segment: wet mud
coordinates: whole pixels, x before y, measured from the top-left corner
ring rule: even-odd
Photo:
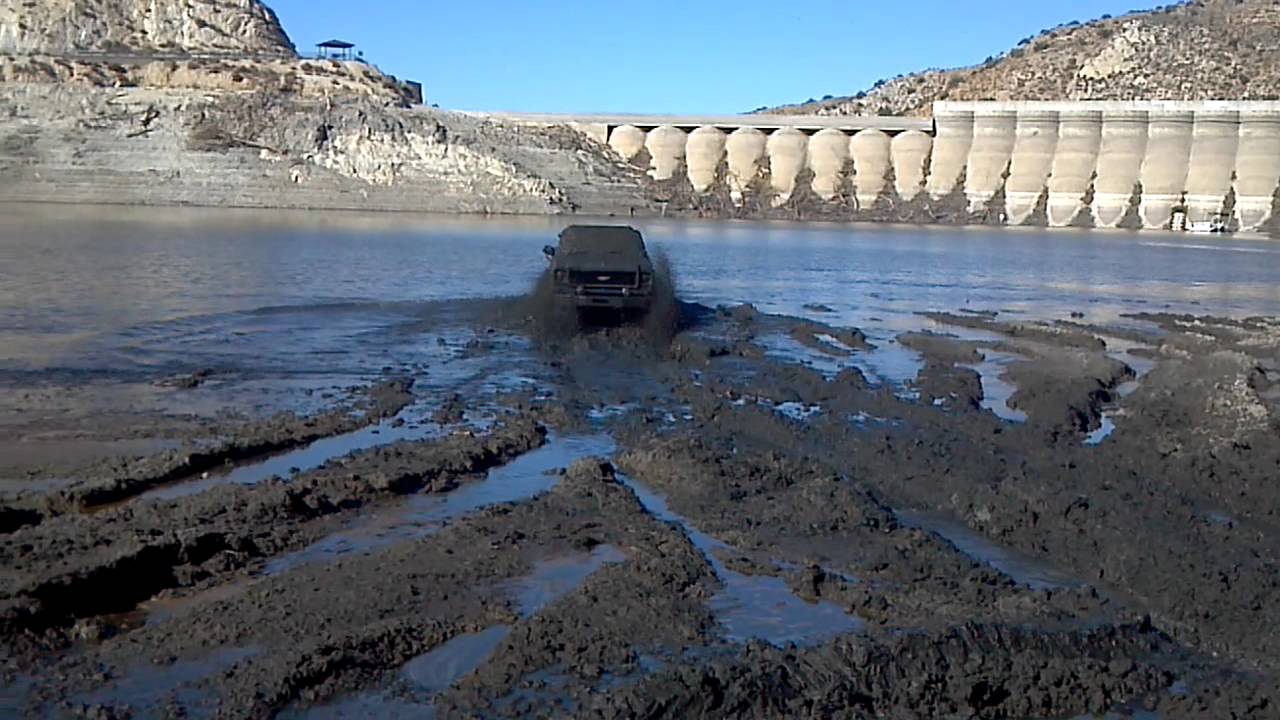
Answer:
[[[679,302],[672,290],[658,321],[549,329],[541,297],[426,307],[412,329],[425,335],[470,331],[458,357],[485,369],[486,380],[406,374],[278,432],[228,420],[209,432],[209,460],[176,462],[171,451],[82,469],[61,491],[15,493],[0,514],[1,715],[19,717],[976,717],[1277,717],[1280,489],[1273,481],[1280,458],[1280,322],[1151,314],[1126,319],[1127,327],[1007,320],[998,313],[932,313],[928,330],[899,334],[894,349],[918,359],[910,378],[881,373],[883,349],[856,329],[739,306],[715,308]],[[235,480],[209,482],[213,462]]]
[[[0,530],[37,522],[44,517],[69,512],[82,512],[124,501],[163,485],[178,483],[313,443],[321,439],[353,432],[393,417],[412,402],[412,379],[393,379],[359,390],[360,399],[349,405],[306,417],[289,412],[227,428],[228,437],[201,444],[188,443],[185,447],[156,455],[108,459],[73,471],[75,481],[50,493],[21,493],[4,501],[9,505],[0,514],[6,521]]]

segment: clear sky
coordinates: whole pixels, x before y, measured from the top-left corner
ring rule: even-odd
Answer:
[[[368,59],[390,74],[422,82],[427,101],[453,109],[581,112],[732,113],[830,95],[850,95],[882,78],[923,69],[974,64],[1015,45],[1020,39],[1061,23],[1149,7],[1151,0],[800,0],[634,0],[267,0],[301,52],[313,52],[315,43],[332,38],[355,42]]]

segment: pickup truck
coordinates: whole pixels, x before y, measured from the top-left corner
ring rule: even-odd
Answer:
[[[615,309],[643,314],[648,311],[654,296],[654,266],[647,252],[641,233],[627,226],[589,225],[571,225],[560,233],[558,247],[545,246],[543,251],[550,265],[549,270],[556,304],[573,306],[581,310],[596,308]]]

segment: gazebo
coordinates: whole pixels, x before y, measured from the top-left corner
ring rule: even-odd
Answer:
[[[355,45],[346,41],[331,39],[317,45],[317,58],[348,61],[353,59],[353,55],[352,51]]]

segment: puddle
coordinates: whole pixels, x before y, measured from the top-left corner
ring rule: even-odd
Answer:
[[[1204,514],[1204,518],[1212,524],[1228,527],[1233,527],[1236,521],[1232,516],[1216,511],[1211,511]]]
[[[988,565],[1007,576],[1016,582],[1037,590],[1082,587],[1082,583],[1040,561],[989,540],[961,523],[934,513],[911,511],[895,511],[899,520],[904,526],[917,528],[933,533],[951,544],[959,551],[974,560]]]
[[[1082,443],[1087,446],[1095,446],[1100,444],[1114,432],[1115,426],[1111,413],[1103,412],[1101,416],[1099,427],[1086,435]]]
[[[620,417],[640,407],[634,403],[623,403],[616,405],[608,405],[590,408],[586,412],[586,417],[590,420],[599,422],[612,418]]]
[[[435,698],[481,666],[510,634],[511,626],[497,625],[475,633],[460,634],[429,652],[414,658],[403,665],[393,688],[346,696],[331,703],[301,711],[282,712],[278,717],[299,720],[324,720],[352,718],[436,718]],[[514,596],[522,616],[527,618],[579,587],[593,573],[605,565],[625,561],[625,556],[615,547],[603,544],[590,553],[552,559],[538,563],[530,574],[500,587]],[[541,671],[529,679],[554,691],[555,672]],[[519,701],[522,692],[535,697],[526,690],[512,695],[508,701]]]
[[[870,425],[900,426],[903,422],[899,419],[892,419],[870,414],[864,411],[859,411],[848,416],[849,422],[860,427],[865,428]]]
[[[186,717],[212,715],[218,708],[218,699],[197,686],[203,680],[257,654],[258,648],[223,648],[199,660],[182,660],[166,666],[139,664],[128,669],[125,674],[107,686],[71,699],[74,704],[128,706],[134,718],[163,718],[171,716],[168,700],[171,696],[184,708]]]
[[[228,472],[210,473],[199,479],[179,482],[155,488],[140,495],[139,500],[173,500],[197,494],[223,484],[256,484],[273,477],[287,478],[297,473],[319,468],[327,462],[356,452],[403,441],[416,441],[442,436],[447,429],[432,422],[405,423],[397,427],[393,421],[387,421],[348,433],[318,440],[298,449],[273,456],[260,462],[238,466]]]
[[[867,350],[857,350],[849,347],[832,336],[822,334],[817,337],[837,349],[851,353],[844,357],[830,355],[803,344],[788,335],[772,334],[756,338],[755,342],[765,349],[765,356],[780,361],[802,364],[820,372],[829,379],[834,378],[839,372],[851,368],[858,369],[870,385],[877,386],[884,385],[901,386],[915,378],[923,364],[922,356],[917,352],[901,345],[892,337],[874,339],[875,347]]]
[[[704,554],[724,586],[708,603],[724,629],[726,638],[737,643],[757,638],[778,646],[790,644],[811,645],[836,636],[862,630],[864,624],[857,617],[846,613],[843,608],[827,602],[809,603],[795,596],[787,586],[784,579],[771,576],[748,576],[729,569],[717,557],[715,550],[732,549],[727,545],[699,531],[681,516],[670,510],[664,498],[628,476],[619,473],[618,478],[635,493],[646,510],[658,519],[680,526],[690,540]]]
[[[766,398],[757,398],[756,403],[762,406],[771,408],[777,413],[785,417],[798,421],[805,421],[822,412],[822,406],[818,404],[806,404],[798,402],[790,401],[775,404],[774,402]]]
[[[868,382],[873,385],[882,385],[886,384],[901,386],[916,378],[924,364],[923,355],[898,343],[894,338],[876,340],[876,348],[854,356],[852,364],[860,370]]]
[[[1008,365],[1012,362],[1026,359],[1020,355],[987,349],[978,349],[984,359],[982,363],[962,365],[979,373],[983,393],[982,408],[989,410],[1002,419],[1012,422],[1026,422],[1027,416],[1025,412],[1009,407],[1008,400],[1016,390],[1016,386],[1001,377]]]
[[[468,675],[481,665],[510,633],[510,626],[498,625],[480,632],[459,635],[437,648],[406,663],[401,672],[402,677],[415,693],[434,695],[449,689],[454,683]]]
[[[1137,378],[1141,379],[1152,371],[1157,364],[1156,360],[1134,353],[1133,350],[1149,350],[1154,347],[1150,344],[1104,334],[1097,335],[1106,343],[1108,356],[1126,364],[1133,370]]]
[[[851,355],[857,351],[834,336],[826,333],[817,333],[813,335],[816,339],[829,346],[834,350],[839,353]]]
[[[308,563],[330,560],[352,553],[365,552],[438,532],[451,520],[489,506],[528,499],[554,488],[561,477],[553,472],[585,457],[610,457],[616,448],[613,438],[603,434],[560,438],[553,435],[546,445],[522,455],[506,465],[491,470],[484,480],[467,484],[447,494],[417,494],[394,508],[373,510],[362,515],[358,525],[329,536],[302,550],[276,558],[264,569],[267,575],[278,574]]]
[[[416,720],[432,720],[438,715],[433,699],[483,664],[510,632],[510,626],[498,625],[479,632],[458,635],[431,651],[407,662],[402,668],[393,689],[344,696],[326,704],[302,710],[297,709],[282,711],[276,717],[280,720],[362,720],[369,718]]]
[[[662,412],[662,422],[666,425],[677,425],[683,422],[693,421],[694,417],[689,406],[681,406],[674,411],[664,410],[661,408],[655,408],[655,411]]]
[[[1157,361],[1132,352],[1137,349],[1149,349],[1153,347],[1149,344],[1103,334],[1098,336],[1107,344],[1107,356],[1113,359],[1124,363],[1133,370],[1136,378],[1117,384],[1115,393],[1121,398],[1129,397],[1141,387],[1142,381],[1157,365]]]
[[[821,373],[829,379],[834,377],[843,370],[855,365],[853,357],[841,357],[828,354],[804,344],[785,334],[774,333],[756,337],[754,342],[764,349],[766,357],[783,362],[803,365]]]
[[[622,552],[610,545],[602,545],[594,549],[591,553],[558,558],[540,562],[529,576],[508,584],[505,588],[514,596],[523,617],[529,617],[573,591],[578,587],[592,574],[606,565],[623,562],[626,558]]]

